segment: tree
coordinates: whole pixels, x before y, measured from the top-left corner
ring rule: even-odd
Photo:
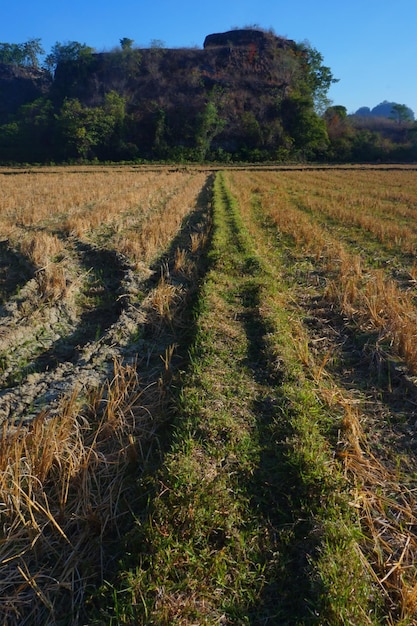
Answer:
[[[252,110],[248,111],[244,111],[241,115],[241,119],[240,119],[243,136],[243,140],[245,147],[251,150],[263,147],[263,142],[262,131],[259,123],[253,111]]]
[[[30,39],[26,42],[21,44],[9,43],[0,43],[0,62],[7,64],[26,67],[39,67],[39,55],[45,54],[40,39]]]
[[[313,99],[316,112],[323,113],[329,105],[329,100],[327,96],[328,91],[331,85],[339,80],[334,78],[330,68],[323,65],[323,56],[318,51],[307,44],[302,44],[300,48],[304,58],[305,72],[304,87]]]
[[[126,99],[115,91],[111,91],[105,95],[103,106],[97,108],[98,112],[96,119],[96,123],[99,136],[99,140],[96,153],[98,157],[111,160],[117,159],[122,152],[124,152],[125,146],[125,141]]]
[[[60,113],[57,117],[58,125],[61,131],[64,145],[65,156],[71,158],[88,158],[90,150],[97,142],[97,138],[91,123],[91,116],[88,109],[82,106],[78,99],[66,99],[62,105]]]
[[[57,118],[64,145],[65,156],[70,158],[91,159],[96,157],[109,158],[117,156],[116,152],[122,142],[123,126],[125,115],[125,99],[115,92],[109,92],[105,97],[103,107],[87,107],[82,105],[78,99],[66,99]]]
[[[406,122],[410,122],[413,121],[413,117],[412,117],[410,109],[404,104],[392,104],[392,117],[397,120],[399,124]]]
[[[0,63],[7,64],[16,65],[20,65],[21,57],[21,50],[19,44],[0,43]]]
[[[51,101],[45,98],[40,98],[32,102],[22,105],[16,115],[14,120],[0,127],[0,157],[1,161],[32,162],[45,162],[51,160],[54,155],[54,120],[53,105]]]
[[[25,65],[33,67],[39,67],[39,56],[44,54],[44,50],[41,44],[41,39],[37,38],[33,39],[29,39],[26,43],[23,44],[23,52],[25,61]]]
[[[153,146],[154,151],[157,156],[161,157],[165,155],[167,148],[167,143],[165,138],[166,128],[166,111],[160,107],[155,114],[155,134]]]
[[[338,121],[346,120],[347,116],[347,110],[345,106],[341,105],[333,105],[326,110],[325,115],[325,119],[334,118],[332,119],[337,118]]]
[[[150,43],[150,47],[154,49],[162,49],[165,47],[165,43],[163,40],[159,39],[152,39]]]
[[[211,144],[215,136],[224,128],[225,122],[224,120],[220,118],[216,105],[211,101],[206,103],[204,110],[200,115],[197,122],[196,142],[198,158],[204,160],[211,146]]]
[[[327,109],[324,114],[323,117],[326,123],[328,132],[330,138],[344,134],[346,129],[349,125],[347,119],[347,110],[345,106],[339,105],[335,105],[328,108]]]
[[[56,42],[52,48],[50,54],[45,58],[44,65],[49,71],[53,72],[59,63],[70,61],[75,61],[81,58],[87,58],[92,56],[94,49],[86,45],[72,40],[71,42],[63,43]]]
[[[120,40],[120,45],[123,51],[131,50],[135,40],[125,37],[121,39]]]
[[[295,93],[283,101],[282,106],[282,111],[284,126],[287,133],[291,139],[295,152],[303,158],[310,158],[320,154],[327,148],[329,141],[326,126],[324,119],[319,117],[315,111],[310,97]]]

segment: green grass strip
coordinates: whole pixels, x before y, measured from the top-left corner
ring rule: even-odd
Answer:
[[[187,370],[183,372],[176,402],[175,427],[172,444],[155,479],[148,484],[149,505],[127,540],[130,554],[125,556],[125,572],[118,584],[104,591],[109,608],[102,612],[109,624],[361,624],[372,623],[368,606],[369,587],[357,580],[363,574],[360,562],[353,554],[354,543],[344,498],[339,496],[341,480],[334,471],[330,447],[321,432],[328,418],[315,392],[306,379],[291,348],[291,326],[280,295],[277,275],[266,267],[270,260],[255,253],[253,239],[243,225],[238,205],[227,187],[223,173],[217,175],[214,186],[214,229],[209,269],[196,310],[196,334]]]
[[[334,407],[331,412],[321,400],[320,391],[306,369],[305,358],[299,358],[309,338],[300,336],[303,315],[294,304],[296,298],[288,281],[293,278],[295,289],[299,290],[297,270],[293,257],[288,255],[287,241],[281,237],[276,228],[262,210],[262,206],[255,195],[251,208],[242,220],[256,248],[265,277],[261,308],[264,322],[269,329],[266,339],[266,351],[269,363],[278,363],[282,376],[281,385],[277,390],[292,429],[288,457],[300,478],[299,493],[306,492],[308,496],[302,507],[313,522],[313,532],[320,538],[311,562],[321,586],[321,599],[316,606],[317,624],[386,624],[383,609],[384,603],[383,592],[373,581],[361,558],[359,548],[361,540],[360,522],[349,503],[349,487],[333,458],[333,448],[342,417]]]

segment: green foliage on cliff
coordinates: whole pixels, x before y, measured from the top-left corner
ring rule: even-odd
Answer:
[[[20,44],[14,43],[0,43],[0,63],[23,67],[39,67],[39,56],[44,54],[40,39],[36,38],[34,39],[30,39],[26,42]]]
[[[94,49],[84,44],[74,41],[65,43],[65,44],[58,42],[53,46],[50,53],[46,57],[44,63],[45,67],[51,71],[55,70],[59,63],[64,63],[68,61],[77,61],[83,58],[89,57],[93,54]]]
[[[37,162],[87,160],[166,160],[201,161],[206,160],[235,161],[296,160],[356,158],[369,149],[373,159],[376,154],[374,137],[367,137],[351,127],[335,124],[335,118],[328,113],[327,91],[335,80],[319,52],[310,46],[277,37],[269,31],[247,29],[207,36],[203,49],[168,49],[154,45],[146,49],[135,49],[132,39],[120,38],[120,48],[99,55],[87,45],[76,42],[56,43],[42,64],[51,86],[38,89],[34,74],[41,48],[39,40],[31,40],[25,44],[0,44],[0,109],[0,162]],[[12,83],[4,68],[12,66],[20,68],[19,84],[31,83],[31,89],[26,97],[23,91],[17,107],[15,97],[8,97]]]

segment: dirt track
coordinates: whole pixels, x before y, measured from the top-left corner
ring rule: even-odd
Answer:
[[[115,360],[127,362],[137,361],[141,377],[155,376],[151,369],[161,370],[161,356],[171,343],[175,343],[176,321],[169,312],[168,324],[163,321],[164,311],[158,310],[157,293],[161,285],[170,290],[172,301],[167,307],[174,307],[179,318],[198,277],[198,260],[202,252],[201,245],[192,251],[191,234],[204,234],[208,227],[207,208],[201,199],[189,209],[188,216],[166,252],[149,265],[131,261],[126,255],[108,247],[101,247],[75,236],[61,237],[66,252],[58,261],[60,271],[65,277],[65,285],[58,297],[48,297],[42,291],[45,268],[37,268],[4,240],[0,249],[0,294],[2,302],[0,309],[0,420],[7,420],[12,424],[29,421],[43,409],[52,414],[58,409],[61,399],[77,391],[81,398],[86,391],[102,385],[112,374]],[[174,269],[174,258],[179,245],[194,268],[190,276]],[[204,186],[200,193],[205,195]]]

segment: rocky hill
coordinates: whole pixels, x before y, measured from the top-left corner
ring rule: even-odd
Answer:
[[[52,83],[52,79],[49,72],[37,68],[21,67],[8,64],[0,63],[0,123],[5,122],[11,114],[16,113],[20,106],[31,102],[42,96],[48,95],[50,91]]]
[[[321,56],[292,41],[262,30],[245,29],[207,35],[202,49],[192,48],[168,49],[158,47],[118,49],[111,52],[86,54],[79,58],[58,63],[53,78],[47,71],[3,68],[0,78],[1,97],[0,124],[20,117],[19,105],[34,101],[35,111],[28,115],[27,109],[18,129],[19,137],[10,136],[18,131],[8,128],[2,139],[0,127],[0,160],[4,154],[17,155],[30,132],[30,126],[36,116],[39,139],[49,148],[28,157],[42,160],[53,151],[55,160],[80,157],[105,159],[132,158],[205,158],[209,153],[218,157],[225,153],[255,158],[301,148],[323,145],[326,132],[314,112],[314,98],[316,91],[332,82],[330,70],[321,66]],[[40,132],[48,117],[50,124]]]
[[[238,85],[254,88],[286,87],[289,79],[285,69],[290,57],[296,58],[301,54],[295,43],[262,31],[250,30],[237,30],[206,36],[203,49],[189,48],[172,49],[160,48],[136,49],[97,54],[87,58],[58,65],[55,75],[54,92],[69,97],[79,97],[86,103],[91,104],[100,100],[106,91],[113,90],[133,96],[139,100],[158,99],[168,100],[167,89],[171,97],[185,91],[195,94],[210,89],[215,85],[228,88]]]
[[[414,111],[405,105],[401,105],[395,102],[389,102],[385,100],[371,109],[365,106],[358,109],[354,114],[356,117],[367,117],[392,119],[398,121],[399,119],[399,113],[401,113],[404,120],[410,121],[414,121],[415,117]],[[400,111],[398,111],[398,107],[400,107]]]
[[[77,98],[86,106],[97,106],[103,104],[106,92],[115,91],[126,99],[128,110],[135,118],[139,133],[135,139],[142,145],[152,146],[159,127],[160,140],[170,144],[192,145],[198,117],[203,115],[208,101],[212,102],[221,117],[223,130],[218,133],[217,144],[228,150],[237,149],[242,132],[252,135],[251,145],[263,144],[268,146],[275,142],[282,128],[276,105],[292,86],[294,65],[300,60],[300,53],[294,43],[259,31],[231,31],[227,33],[210,35],[205,40],[203,49],[166,49],[154,48],[96,54],[90,59],[62,64],[57,67],[52,93],[57,105],[65,98]]]

